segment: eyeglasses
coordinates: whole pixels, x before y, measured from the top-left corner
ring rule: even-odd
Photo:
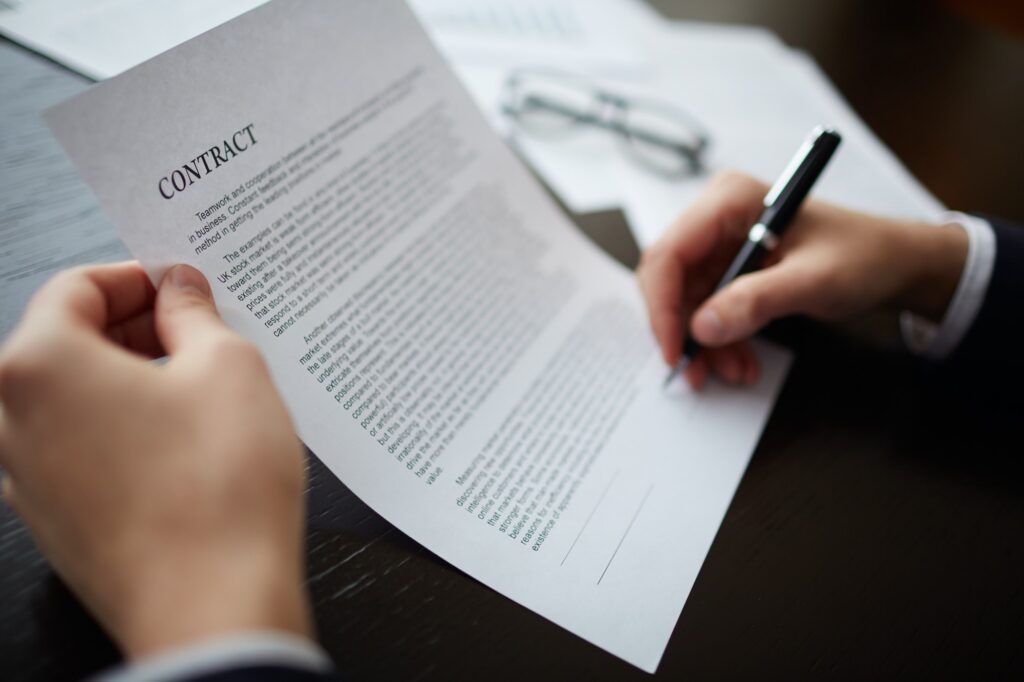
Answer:
[[[701,125],[683,110],[663,102],[635,100],[601,89],[586,78],[562,72],[536,69],[520,69],[512,72],[505,81],[501,111],[523,131],[539,137],[556,138],[570,135],[588,127],[595,127],[615,134],[625,142],[625,147],[631,158],[657,174],[670,178],[696,175],[702,171],[702,157],[711,139]]]

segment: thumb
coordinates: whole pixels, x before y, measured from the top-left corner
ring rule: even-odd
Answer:
[[[706,346],[717,347],[750,337],[770,322],[778,318],[807,311],[816,293],[816,287],[806,274],[784,263],[763,270],[743,275],[712,296],[700,306],[691,319],[690,327],[695,338]]]
[[[203,275],[196,269],[186,265],[176,265],[166,273],[158,289],[155,307],[155,324],[158,337],[168,355],[173,355],[189,345],[201,343],[226,329],[216,309],[209,284]]]

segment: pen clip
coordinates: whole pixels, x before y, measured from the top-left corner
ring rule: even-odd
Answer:
[[[777,199],[821,135],[826,131],[825,127],[818,125],[798,149],[765,197],[762,204],[766,207],[771,206]]]

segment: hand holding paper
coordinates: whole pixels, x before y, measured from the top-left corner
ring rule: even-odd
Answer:
[[[256,349],[228,329],[218,317],[206,281],[186,265],[173,269],[156,292],[137,263],[77,269],[57,276],[38,293],[17,330],[0,353],[0,463],[6,471],[5,497],[32,530],[35,540],[70,587],[75,590],[129,658],[138,658],[206,638],[243,631],[274,630],[309,636],[311,628],[303,576],[302,542],[304,457],[287,412]],[[166,350],[170,360],[160,367],[146,361]]]

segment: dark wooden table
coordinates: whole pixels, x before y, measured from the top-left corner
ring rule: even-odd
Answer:
[[[896,348],[866,341],[862,334],[794,322],[775,331],[799,353],[795,367],[681,616],[657,677],[666,679],[743,678],[1021,678],[1024,673],[1024,462],[1013,417],[987,417],[971,400],[944,387],[942,371],[925,371]],[[950,206],[1024,220],[1024,44],[1019,38],[967,20],[941,3],[791,0],[655,2],[672,17],[764,24],[816,57],[856,109],[934,194]],[[647,676],[494,593],[418,546],[362,504],[314,459],[311,468],[308,550],[310,584],[321,640],[342,671],[358,679],[643,679]],[[88,86],[85,80],[15,46],[0,41],[0,335],[6,335],[31,292],[57,267],[126,256],[92,197],[38,121],[38,111]],[[0,506],[0,680],[73,680],[117,660],[117,651],[51,572],[15,518]],[[635,258],[619,215],[578,216],[581,226],[625,260]]]

